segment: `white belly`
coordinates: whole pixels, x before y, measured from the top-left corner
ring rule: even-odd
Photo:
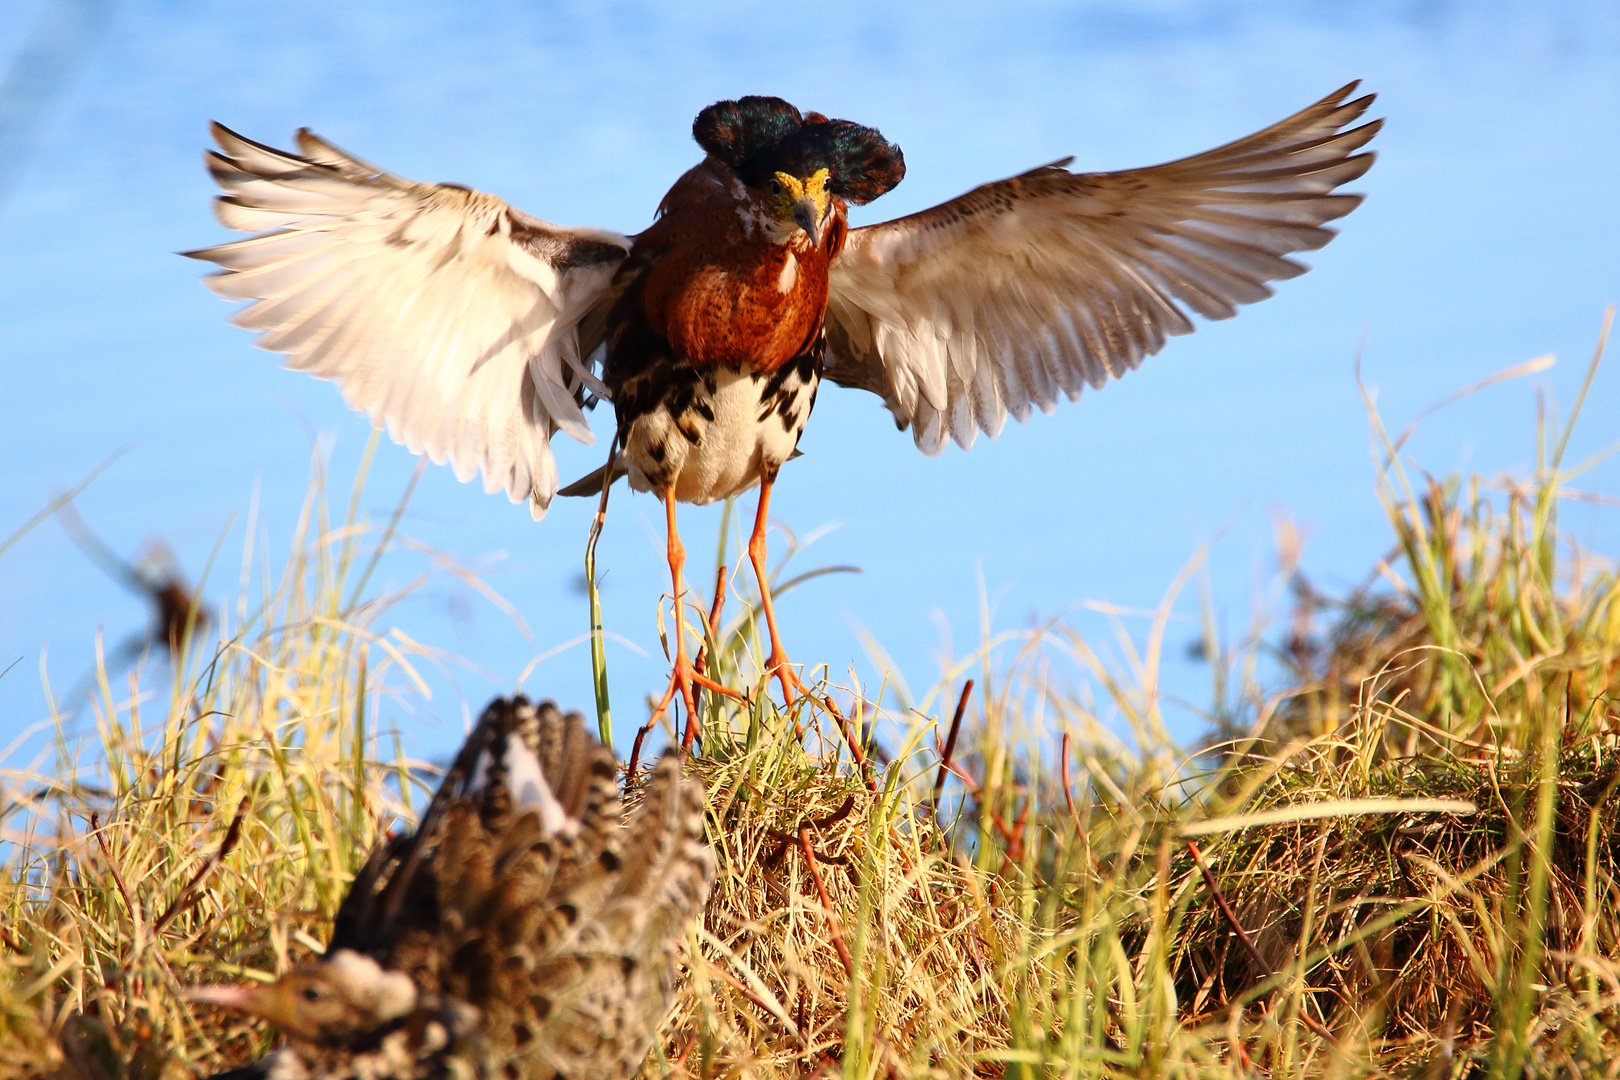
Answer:
[[[742,492],[774,473],[793,452],[814,401],[818,378],[811,364],[792,364],[768,376],[718,369],[692,374],[689,402],[684,392],[667,393],[660,404],[632,422],[625,444],[630,483],[635,490],[660,491],[673,485],[677,501],[704,504]]]

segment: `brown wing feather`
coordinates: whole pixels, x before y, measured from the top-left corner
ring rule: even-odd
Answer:
[[[1362,197],[1332,192],[1366,172],[1375,155],[1357,152],[1377,133],[1381,120],[1342,131],[1365,113],[1374,96],[1347,100],[1358,84],[1353,82],[1279,124],[1206,153],[1153,167],[1110,173],[1071,174],[1066,160],[986,185],[923,212],[851,231],[842,258],[831,268],[827,378],[877,393],[926,453],[939,453],[948,436],[967,449],[981,430],[995,438],[1009,413],[1023,423],[1032,405],[1050,413],[1060,394],[1076,400],[1087,383],[1097,389],[1163,347],[1167,336],[1194,330],[1184,308],[1210,319],[1229,318],[1240,305],[1272,295],[1267,282],[1297,276],[1307,268],[1286,255],[1322,247],[1336,234],[1322,225],[1351,211]]]
[[[646,1056],[674,996],[677,948],[685,927],[706,903],[715,872],[714,858],[703,838],[704,796],[700,782],[684,776],[678,755],[668,753],[654,769],[644,797],[612,858],[601,858],[555,888],[547,901],[555,910],[574,913],[537,969],[530,990],[537,1025],[536,1052],[547,1060],[541,1075],[613,1079],[632,1076]]]

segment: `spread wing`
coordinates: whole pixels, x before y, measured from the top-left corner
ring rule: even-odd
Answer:
[[[1370,168],[1374,154],[1356,152],[1376,134],[1381,120],[1343,131],[1367,110],[1373,95],[1347,101],[1358,84],[1351,83],[1287,120],[1215,150],[1155,167],[1108,173],[1075,174],[1062,168],[1071,158],[987,185],[926,211],[852,231],[831,273],[828,318],[828,379],[876,392],[925,453],[938,454],[949,437],[968,449],[979,431],[998,436],[1008,413],[1025,422],[1033,405],[1050,414],[1061,393],[1075,401],[1086,383],[1098,389],[1164,346],[1166,336],[1193,331],[1186,307],[1208,319],[1229,319],[1240,305],[1271,296],[1267,282],[1296,276],[1308,269],[1286,255],[1322,247],[1336,234],[1322,225],[1357,207],[1361,196],[1332,193]]]
[[[221,266],[205,283],[229,300],[254,300],[234,317],[235,324],[262,332],[257,344],[288,357],[288,366],[337,382],[347,402],[414,452],[426,452],[435,463],[449,462],[462,482],[482,470],[486,491],[504,490],[513,503],[528,498],[535,518],[542,516],[558,486],[549,440],[559,428],[586,443],[593,441],[580,404],[584,390],[603,393],[582,354],[578,324],[601,299],[630,242],[614,232],[559,227],[525,214],[493,196],[454,185],[419,184],[385,172],[300,129],[297,137],[303,156],[264,147],[215,123],[211,130],[222,151],[207,154],[208,168],[225,193],[216,200],[217,217],[229,228],[261,235],[187,254]]]

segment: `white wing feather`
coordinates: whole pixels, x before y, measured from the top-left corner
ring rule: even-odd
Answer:
[[[614,232],[558,227],[524,214],[491,195],[455,186],[415,183],[379,170],[300,130],[301,157],[255,143],[215,124],[212,131],[223,153],[209,152],[207,165],[225,193],[216,202],[217,217],[226,227],[262,235],[188,254],[223,268],[205,281],[213,291],[232,300],[253,300],[232,321],[261,333],[257,345],[286,355],[288,366],[337,383],[347,402],[413,452],[450,465],[461,482],[482,471],[486,491],[504,490],[513,502],[528,500],[535,518],[542,516],[559,486],[548,440],[559,429],[588,444],[594,440],[578,400],[581,388],[606,396],[581,353],[578,324],[602,299],[630,240]]]
[[[876,392],[925,453],[939,454],[948,436],[966,450],[981,430],[995,438],[1009,413],[1022,424],[1033,405],[1050,414],[1061,394],[1075,401],[1086,384],[1098,389],[1162,348],[1167,337],[1195,329],[1182,305],[1208,319],[1228,319],[1242,305],[1272,295],[1266,282],[1296,276],[1307,268],[1285,255],[1322,247],[1335,233],[1321,225],[1352,210],[1361,198],[1332,191],[1366,172],[1374,155],[1354,154],[1374,136],[1381,121],[1342,131],[1365,112],[1373,96],[1348,101],[1355,82],[1262,132],[1206,153],[1147,169],[1078,175],[1061,168],[1069,159],[991,184],[918,214],[853,230],[830,274],[827,379]]]

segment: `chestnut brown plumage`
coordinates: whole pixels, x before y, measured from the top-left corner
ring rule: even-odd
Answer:
[[[264,1061],[226,1075],[236,1077],[398,1080],[454,1076],[477,1080],[614,1080],[635,1074],[674,996],[678,942],[707,899],[715,864],[704,839],[701,784],[684,776],[678,755],[666,755],[651,772],[641,805],[622,829],[615,758],[587,734],[580,716],[520,698],[498,700],[487,709],[412,834],[383,843],[358,873],[337,917],[325,954],[265,986],[200,988],[191,998],[246,1010],[273,1022],[286,1036],[286,1045]]]

